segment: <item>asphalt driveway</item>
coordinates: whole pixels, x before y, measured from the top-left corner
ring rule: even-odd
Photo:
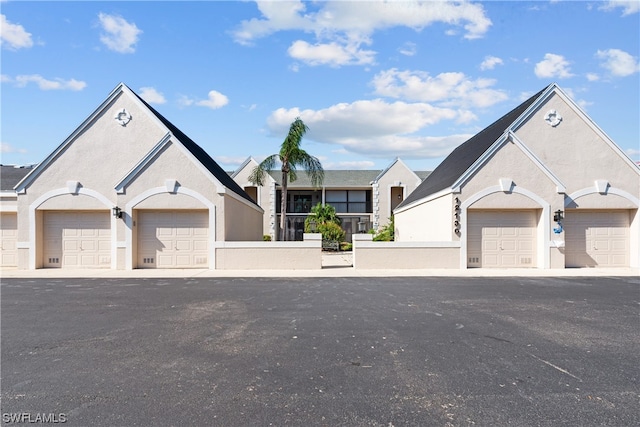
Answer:
[[[3,279],[1,287],[1,372],[2,422],[9,425],[44,420],[72,426],[303,426],[601,426],[640,426],[640,278],[402,278],[287,278],[91,279]]]

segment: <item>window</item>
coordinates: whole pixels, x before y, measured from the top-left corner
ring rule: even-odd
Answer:
[[[337,213],[372,213],[371,190],[327,190],[325,196],[326,203],[335,207]]]

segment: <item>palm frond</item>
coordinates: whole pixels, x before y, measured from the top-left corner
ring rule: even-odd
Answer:
[[[320,160],[315,157],[310,155],[303,150],[301,150],[300,162],[301,166],[305,169],[307,174],[310,178],[311,182],[314,187],[320,187],[324,179],[324,171],[322,166]]]
[[[268,171],[272,170],[275,166],[278,159],[278,155],[271,155],[264,160],[257,166],[252,170],[248,178],[249,181],[255,185],[262,186],[265,184],[265,177]]]

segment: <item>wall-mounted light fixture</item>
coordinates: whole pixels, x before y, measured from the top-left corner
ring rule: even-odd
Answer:
[[[397,198],[399,199],[397,200],[402,200],[402,195],[400,194],[398,194]]]
[[[122,209],[117,206],[116,206],[112,208],[113,215],[114,217],[119,219],[122,218],[123,214]]]
[[[553,228],[553,232],[556,234],[560,234],[563,230],[563,226],[562,221],[564,218],[564,212],[560,210],[557,210],[554,214],[553,220],[557,223],[557,227]]]
[[[554,219],[553,217],[554,222],[559,222],[563,220],[564,218],[564,212],[560,210],[556,210],[554,214]]]

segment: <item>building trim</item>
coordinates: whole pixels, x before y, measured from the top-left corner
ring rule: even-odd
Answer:
[[[592,194],[604,194],[597,188],[597,184],[592,187],[588,187],[574,192],[569,195],[565,198],[564,207],[568,207],[572,202],[581,197]],[[640,199],[625,191],[621,189],[613,187],[607,186],[605,194],[613,194],[624,198],[632,203],[637,207],[640,207]]]

